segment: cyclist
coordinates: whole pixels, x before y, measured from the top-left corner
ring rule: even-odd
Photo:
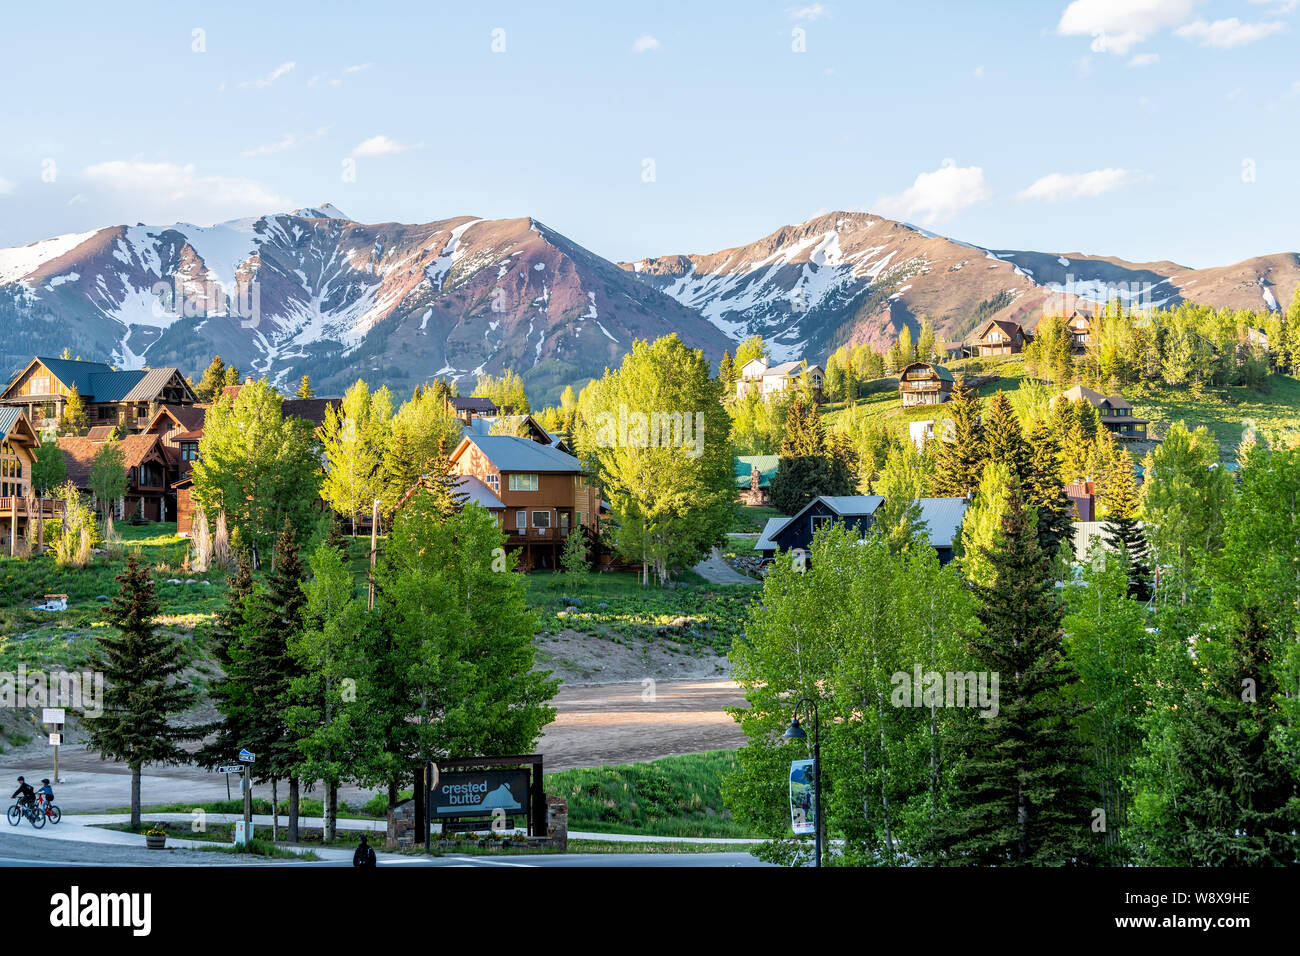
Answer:
[[[18,805],[25,808],[31,805],[35,799],[35,792],[31,785],[26,782],[23,776],[19,775],[17,779],[19,786],[11,795],[11,799],[18,798]]]
[[[44,777],[41,782],[42,786],[37,789],[36,793],[47,808],[54,800],[54,794],[52,789],[50,780]]]

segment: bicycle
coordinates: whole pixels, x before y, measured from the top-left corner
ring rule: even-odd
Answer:
[[[30,821],[34,828],[38,829],[44,827],[47,818],[45,813],[37,812],[36,804],[21,805],[16,803],[9,808],[7,816],[8,821],[11,826],[17,826],[21,820],[25,817]]]
[[[58,824],[61,819],[61,809],[55,804],[49,801],[47,797],[43,794],[38,794],[38,804],[43,814],[51,824]]]

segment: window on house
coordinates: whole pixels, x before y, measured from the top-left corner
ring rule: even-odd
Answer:
[[[831,516],[815,515],[810,518],[810,528],[814,537],[818,530],[827,525],[833,520]]]
[[[50,394],[50,381],[48,376],[42,376],[38,377],[33,377],[30,381],[29,395],[41,395]]]
[[[548,529],[551,525],[551,513],[548,511],[532,511],[532,526],[539,529]]]
[[[509,475],[509,491],[538,491],[538,475],[535,473],[513,473]]]
[[[500,476],[497,474],[488,474],[486,477],[486,484],[495,492],[499,493],[500,487]]]

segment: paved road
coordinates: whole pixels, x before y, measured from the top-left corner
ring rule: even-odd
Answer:
[[[346,850],[315,850],[328,858],[318,862],[234,857],[224,854],[199,852],[185,847],[151,851],[139,846],[139,837],[114,831],[98,831],[129,838],[133,845],[125,845],[115,842],[85,842],[74,839],[51,839],[49,833],[67,824],[66,817],[64,823],[38,831],[0,831],[0,867],[45,866],[156,866],[175,867],[198,866],[351,866],[351,853]],[[428,858],[379,853],[377,857],[380,866],[495,867],[666,867],[767,866],[747,853],[561,854],[508,858],[461,856],[452,855]]]
[[[711,556],[695,565],[692,570],[699,574],[711,583],[721,585],[746,584],[752,585],[757,583],[755,579],[739,573],[732,568],[723,558],[719,549],[715,547],[712,551]]]

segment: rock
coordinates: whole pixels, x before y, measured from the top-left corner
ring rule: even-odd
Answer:
[[[685,627],[692,623],[692,619],[684,616],[678,616],[669,622],[667,626],[669,627],[678,628]]]
[[[595,606],[599,609],[607,609],[609,606],[609,604],[605,602],[600,602]]]

